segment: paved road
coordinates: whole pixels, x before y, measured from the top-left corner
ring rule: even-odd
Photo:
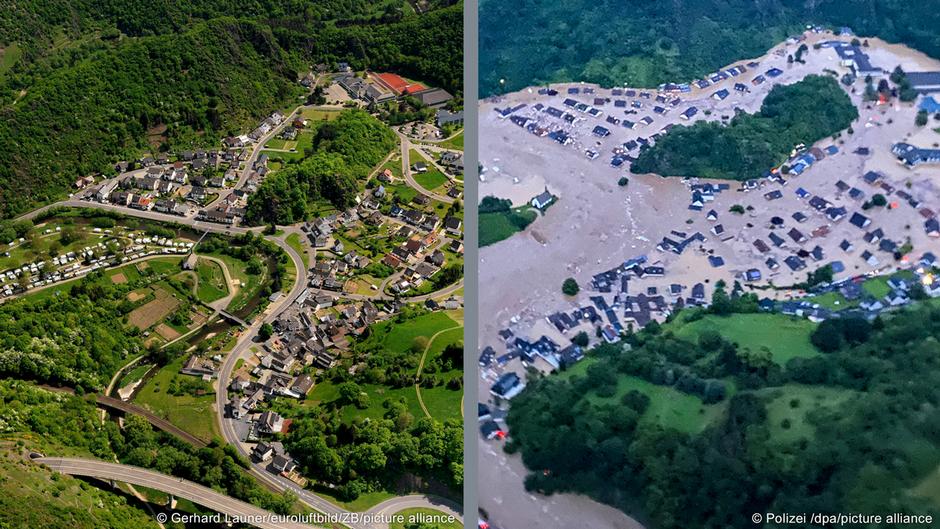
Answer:
[[[240,442],[230,420],[225,419],[224,411],[228,401],[228,384],[237,360],[247,353],[263,322],[271,322],[294,302],[307,285],[307,270],[300,255],[281,238],[267,236],[266,239],[280,246],[291,259],[297,271],[296,280],[290,292],[268,306],[264,318],[257,318],[240,336],[237,343],[220,368],[216,396],[216,409],[223,437],[243,455],[248,456],[247,448]],[[100,209],[119,212],[126,215],[155,221],[182,224],[198,230],[232,235],[250,232],[261,234],[263,227],[249,228],[219,225],[215,223],[198,221],[194,219],[150,211],[142,211],[114,205],[72,199],[50,205],[23,216],[22,218],[30,218],[51,207],[62,206]],[[348,515],[348,511],[278,475],[271,474],[261,465],[252,463],[249,473],[276,491],[290,490],[298,496],[299,500],[320,512],[341,517]],[[382,504],[385,508],[399,510],[415,505],[428,508],[437,509],[441,499],[421,494],[391,499]],[[436,297],[446,296],[463,287],[463,280],[434,293],[404,299],[410,302],[419,302]],[[352,529],[385,529],[386,524],[368,523],[346,523]],[[348,299],[367,299],[344,293]]]
[[[235,517],[254,520],[251,524],[263,529],[309,529],[310,526],[284,520],[275,520],[276,515],[247,503],[219,493],[207,487],[185,480],[138,467],[88,459],[72,458],[42,457],[33,461],[44,464],[56,472],[78,476],[84,476],[117,481],[159,490],[179,498],[183,498],[218,512]]]
[[[411,165],[409,161],[411,144],[409,138],[404,134],[397,130],[393,129],[400,139],[401,143],[402,173],[404,178],[409,185],[423,194],[442,202],[450,204],[455,200],[446,195],[442,195],[426,189],[419,185],[414,179],[411,173]]]
[[[463,517],[461,513],[462,509],[460,505],[455,502],[441,498],[429,498],[425,496],[417,495],[410,495],[390,499],[383,502],[366,511],[371,515],[379,515],[390,516],[404,509],[423,508],[431,508],[437,510],[454,517],[459,520]]]

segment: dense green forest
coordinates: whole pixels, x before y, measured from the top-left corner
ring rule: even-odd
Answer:
[[[776,85],[766,97],[759,112],[755,114],[737,113],[727,125],[712,121],[699,121],[688,127],[681,126],[673,128],[650,148],[643,151],[631,167],[633,173],[654,173],[666,176],[692,176],[743,180],[758,177],[787,159],[792,149],[801,142],[807,145],[847,129],[858,116],[858,112],[847,95],[832,77],[811,75],[792,85]]]
[[[113,163],[152,150],[215,145],[222,136],[248,130],[261,117],[278,108],[288,107],[302,91],[296,81],[313,64],[346,61],[358,69],[392,70],[460,94],[462,75],[462,5],[458,4],[416,16],[405,3],[352,1],[235,3],[224,0],[194,0],[190,2],[136,2],[130,6],[115,2],[22,2],[0,14],[0,47],[15,47],[22,54],[9,70],[0,73],[0,217],[11,217],[39,204],[62,198],[75,178],[98,171],[108,172]]]
[[[913,5],[902,0],[823,0],[811,2],[756,2],[749,0],[682,0],[664,3],[633,0],[622,2],[596,2],[577,0],[571,2],[539,3],[523,0],[482,0],[480,4],[480,95],[487,96],[536,84],[564,81],[588,81],[606,85],[655,86],[661,83],[688,81],[735,61],[760,55],[787,36],[811,23],[850,27],[860,35],[881,37],[889,41],[904,43],[940,58],[940,0],[927,0]]]
[[[353,500],[367,492],[394,489],[396,481],[406,474],[438,479],[456,491],[462,486],[463,470],[463,424],[459,421],[451,420],[444,423],[428,418],[415,419],[408,411],[406,405],[389,401],[385,416],[380,420],[361,420],[351,424],[342,423],[338,412],[317,407],[304,409],[306,415],[295,420],[290,432],[284,441],[284,446],[298,462],[304,475],[324,483],[339,485],[338,494],[343,500]]]
[[[68,296],[31,298],[27,297],[0,304],[0,373],[4,377],[36,380],[43,383],[60,384],[87,390],[102,389],[116,370],[126,362],[127,356],[142,350],[141,340],[124,326],[122,318],[134,308],[126,299],[126,291],[100,280],[100,274],[92,274],[74,283]]]
[[[256,23],[215,18],[182,34],[123,41],[114,45],[102,43],[58,54],[7,81],[13,90],[26,92],[13,103],[8,96],[0,111],[0,211],[5,217],[59,196],[77,176],[106,170],[117,160],[132,157],[148,147],[148,134],[155,135],[157,146],[192,144],[203,133],[214,139],[249,126],[258,114],[279,104],[298,90],[293,82],[296,74],[284,52],[276,45],[269,29]]]
[[[375,166],[380,162],[395,148],[397,139],[389,128],[363,110],[345,110],[334,120],[323,122],[319,124],[311,147],[302,161],[288,165],[264,180],[257,191],[249,197],[246,222],[252,224],[266,223],[291,224],[307,219],[309,203],[320,200],[327,200],[339,209],[352,206],[360,186]]]
[[[627,338],[629,346],[601,345],[571,371],[533,381],[513,402],[508,418],[512,438],[505,449],[520,452],[527,467],[533,471],[526,479],[527,489],[547,493],[571,491],[587,494],[649,521],[651,526],[666,529],[686,527],[691,518],[702,528],[752,528],[751,513],[779,512],[838,512],[932,514],[936,521],[940,506],[929,498],[940,461],[940,356],[940,306],[923,304],[874,320],[848,319],[812,330],[813,342],[836,344],[828,350],[780,364],[768,351],[739,346],[713,331],[702,332],[695,341],[680,337],[671,324],[653,324]],[[740,312],[757,312],[753,295],[727,294],[720,289],[710,315],[699,309],[678,313],[686,322],[705,318],[737,318]]]

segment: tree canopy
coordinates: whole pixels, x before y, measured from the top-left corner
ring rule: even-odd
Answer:
[[[636,173],[654,173],[666,176],[690,176],[744,180],[758,177],[787,159],[792,149],[801,143],[808,145],[846,129],[858,116],[858,112],[847,95],[831,77],[812,75],[793,85],[776,85],[767,96],[757,114],[738,113],[727,125],[711,121],[699,121],[690,126],[674,127],[651,147],[642,151],[630,169]]]
[[[334,120],[322,123],[318,128],[311,148],[304,159],[296,164],[290,164],[264,180],[256,192],[249,197],[246,222],[256,224],[265,223],[292,224],[306,219],[308,215],[308,206],[312,201],[327,200],[339,209],[353,205],[360,184],[369,174],[375,165],[382,161],[396,145],[395,134],[383,124],[362,110],[345,110]]]
[[[548,82],[585,81],[610,86],[652,87],[665,82],[680,82],[703,76],[732,62],[760,55],[789,35],[802,30],[809,23],[827,24],[836,27],[849,26],[860,35],[881,37],[892,42],[901,42],[940,58],[940,41],[935,13],[940,12],[940,2],[933,0],[919,3],[916,10],[903,0],[870,0],[859,2],[824,0],[809,2],[755,2],[748,0],[703,0],[663,3],[635,0],[602,3],[585,0],[535,4],[521,0],[483,0],[480,4],[480,92],[483,97]]]
[[[14,42],[26,52],[0,77],[0,217],[12,217],[40,204],[64,197],[75,178],[97,172],[110,173],[115,162],[158,150],[218,146],[220,137],[249,130],[262,116],[288,105],[302,92],[296,80],[314,63],[349,62],[355,69],[391,70],[459,94],[462,90],[462,5],[441,7],[420,15],[402,13],[402,3],[353,1],[236,3],[229,0],[191,0],[187,2],[67,2],[20,1],[0,15],[0,48]]]
[[[547,493],[570,491],[583,493],[650,520],[654,526],[666,529],[684,527],[694,518],[698,527],[753,528],[750,512],[902,512],[938,515],[938,505],[908,492],[940,466],[940,398],[937,353],[940,349],[940,308],[925,303],[872,322],[849,319],[820,325],[812,340],[828,352],[807,358],[794,358],[782,367],[713,333],[693,343],[675,336],[668,325],[652,326],[628,338],[632,350],[613,345],[600,345],[584,362],[594,362],[579,374],[563,373],[531,382],[512,404],[508,417],[511,435],[507,451],[519,451],[531,472],[525,481],[527,489]],[[680,426],[661,395],[650,400],[648,390],[622,391],[617,381],[629,376],[698,396],[703,404],[720,403],[720,413],[699,429]],[[651,415],[653,404],[660,406],[656,415]],[[724,393],[729,383],[738,389]]]

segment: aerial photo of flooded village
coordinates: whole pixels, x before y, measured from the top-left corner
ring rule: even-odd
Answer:
[[[521,519],[539,519],[539,527],[623,528],[649,526],[617,509],[571,492],[544,496],[531,489],[521,453],[503,449],[515,433],[507,422],[511,402],[534,380],[577,370],[598,344],[616,344],[649,324],[667,324],[680,311],[751,293],[759,306],[746,318],[779,318],[771,329],[751,329],[768,340],[829,319],[853,317],[869,320],[919,300],[940,297],[940,279],[934,277],[940,251],[940,151],[935,116],[940,110],[940,62],[903,45],[853,35],[851,31],[809,27],[757,57],[741,59],[703,78],[660,85],[658,89],[608,88],[586,83],[548,84],[490,97],[480,104],[481,213],[480,284],[488,286],[480,297],[480,482],[481,516],[490,527],[522,527]],[[773,115],[764,105],[784,87],[813,82],[846,94],[850,125],[809,144],[794,144],[787,159],[748,178],[707,178],[636,170],[646,152],[680,129],[704,120],[729,125],[745,114]],[[804,348],[794,346],[783,355],[812,356],[807,338]],[[705,404],[698,412],[707,417],[713,408]]]

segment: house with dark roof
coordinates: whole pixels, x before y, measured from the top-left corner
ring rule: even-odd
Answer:
[[[904,142],[899,142],[892,147],[892,151],[896,156],[899,162],[908,167],[914,167],[921,164],[928,163],[940,163],[940,149],[929,149],[919,148]]]
[[[431,88],[412,94],[424,105],[434,108],[438,108],[442,107],[454,97],[442,88]]]
[[[931,218],[926,220],[924,225],[925,231],[929,236],[934,237],[940,237],[940,222],[935,218]]]
[[[858,212],[854,212],[851,216],[849,220],[850,224],[859,228],[860,229],[864,229],[870,224],[871,220],[867,217]]]
[[[513,372],[506,372],[500,376],[490,389],[491,394],[499,398],[509,400],[518,395],[525,387],[525,385],[517,374]]]
[[[801,243],[805,242],[807,240],[805,236],[800,231],[795,228],[791,228],[791,229],[788,233],[788,235],[794,242]]]
[[[531,205],[536,208],[543,211],[550,205],[554,202],[555,198],[546,188],[544,191],[532,199],[530,202]]]
[[[863,77],[869,75],[879,75],[883,73],[882,69],[872,65],[868,56],[859,46],[842,42],[833,43],[832,47],[839,56],[841,65],[852,69],[857,77]]]
[[[906,72],[907,79],[913,89],[919,92],[924,93],[940,92],[940,71],[936,71],[932,72]]]

